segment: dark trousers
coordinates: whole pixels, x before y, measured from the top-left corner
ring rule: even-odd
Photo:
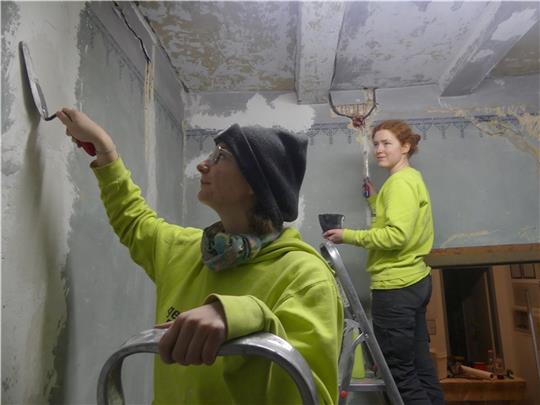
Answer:
[[[438,378],[429,351],[429,338],[426,322],[426,307],[430,300],[432,287],[431,275],[414,284],[401,289],[383,290],[372,290],[372,312],[374,332],[405,404],[424,405],[437,404],[445,404]]]

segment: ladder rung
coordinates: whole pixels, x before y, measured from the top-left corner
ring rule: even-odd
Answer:
[[[358,379],[352,378],[350,384],[347,390],[350,392],[376,391],[385,391],[386,387],[384,380],[380,379],[370,378]]]

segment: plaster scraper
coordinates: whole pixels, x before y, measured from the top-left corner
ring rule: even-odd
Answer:
[[[37,76],[34,72],[32,62],[28,48],[25,42],[22,41],[19,43],[21,51],[27,79],[31,92],[34,103],[41,117],[46,121],[50,121],[56,118],[56,114],[49,115],[44,95],[38,80]],[[81,147],[91,156],[96,156],[96,151],[94,145],[88,142],[82,142],[73,138],[79,147]]]

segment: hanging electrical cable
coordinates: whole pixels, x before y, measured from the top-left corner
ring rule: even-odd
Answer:
[[[366,126],[368,117],[374,112],[377,106],[376,97],[376,87],[370,88],[364,87],[365,94],[364,99],[367,100],[363,103],[347,104],[336,105],[333,100],[332,95],[332,89],[334,84],[337,68],[338,48],[341,41],[343,26],[343,20],[342,20],[334,59],[333,70],[330,86],[328,93],[328,98],[329,104],[333,112],[337,115],[351,119],[353,127],[359,131],[359,135],[357,139],[362,141],[364,170],[363,193],[366,198],[369,197],[369,189],[368,184],[370,175],[369,172],[369,135]],[[369,224],[371,220],[371,211],[368,206],[366,213],[366,223]]]

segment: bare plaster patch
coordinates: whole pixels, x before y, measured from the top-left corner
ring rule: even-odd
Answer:
[[[486,236],[491,234],[492,233],[486,230],[480,230],[482,231],[478,231],[469,233],[463,233],[455,234],[450,237],[442,243],[440,247],[443,248],[447,247],[452,243],[458,241],[462,245],[467,245],[467,241],[474,238],[479,237]]]
[[[537,12],[536,8],[529,8],[531,9],[526,9],[519,12],[514,12],[508,19],[501,23],[493,33],[491,39],[495,41],[506,41],[515,36],[516,36],[515,27],[529,22],[534,19]]]
[[[472,58],[470,62],[476,62],[480,60],[484,59],[494,54],[494,51],[489,49],[484,49],[480,51]]]
[[[298,216],[296,220],[291,222],[286,222],[285,221],[284,226],[293,226],[298,229],[301,229],[302,226],[305,218],[305,209],[306,209],[304,196],[300,194],[298,205]]]
[[[538,234],[539,230],[538,226],[534,226],[530,225],[532,226],[527,226],[523,228],[518,231],[519,238],[523,240],[527,240],[533,242],[537,240],[538,238]]]
[[[147,63],[145,69],[144,92],[144,123],[145,157],[148,189],[146,197],[149,204],[154,207],[158,207],[158,201],[156,167],[156,138],[154,88],[154,63]],[[154,47],[152,47],[152,61],[154,58]]]
[[[226,115],[206,113],[197,113],[187,119],[192,127],[215,129],[223,129],[235,123],[241,126],[246,126],[259,125],[263,127],[270,127],[277,126],[285,128],[289,130],[299,132],[308,130],[312,126],[315,115],[314,109],[308,105],[298,105],[293,93],[282,95],[270,102],[257,92],[247,103],[244,111],[236,111]],[[191,111],[200,109],[197,107],[193,109],[193,105],[188,109]],[[204,106],[201,107],[205,110]]]
[[[197,178],[200,174],[197,169],[197,165],[208,157],[208,153],[204,152],[201,153],[201,154],[196,157],[192,159],[185,165],[184,174],[185,178],[192,179]]]

